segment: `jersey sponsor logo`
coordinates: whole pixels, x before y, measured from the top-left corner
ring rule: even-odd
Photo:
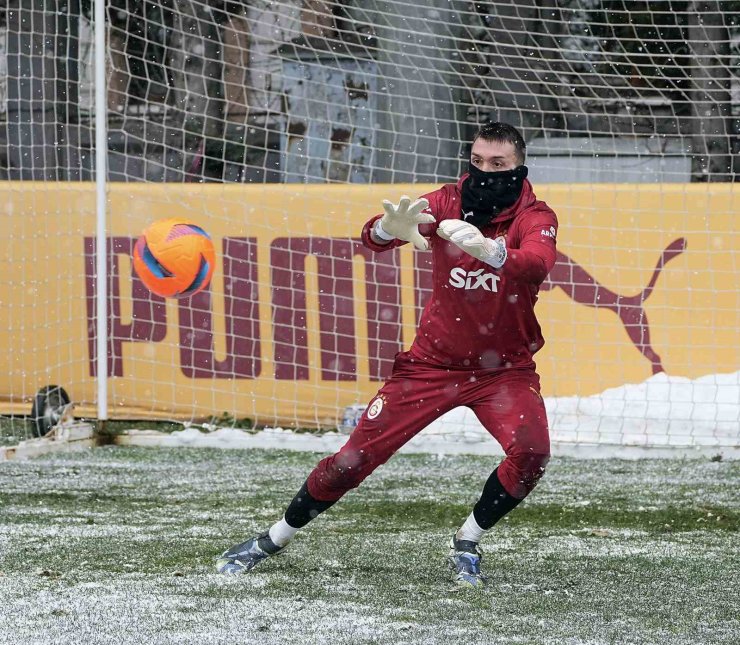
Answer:
[[[366,415],[368,419],[374,419],[378,417],[382,411],[385,401],[383,396],[378,396],[371,402],[367,410]]]
[[[555,239],[556,237],[556,230],[554,226],[550,226],[549,229],[542,229],[541,231],[541,235],[550,238]]]
[[[450,272],[449,284],[458,288],[463,288],[467,290],[481,289],[492,292],[498,292],[497,286],[501,277],[493,273],[487,272],[483,269],[468,272],[460,267],[455,267]]]

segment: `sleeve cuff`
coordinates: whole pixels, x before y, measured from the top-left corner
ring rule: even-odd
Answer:
[[[375,224],[374,228],[374,232],[377,237],[383,240],[388,241],[396,240],[395,236],[390,235],[383,229],[381,223],[380,218]]]

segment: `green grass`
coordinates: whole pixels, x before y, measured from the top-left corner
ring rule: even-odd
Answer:
[[[35,438],[33,424],[30,418],[18,416],[0,416],[0,446],[5,446],[14,445],[23,440]]]
[[[703,461],[595,461],[554,459],[534,495],[486,536],[484,565],[492,584],[483,592],[455,589],[443,560],[450,534],[467,515],[495,461],[484,457],[399,455],[302,532],[287,552],[246,576],[225,579],[213,573],[214,556],[276,520],[317,459],[317,455],[276,451],[224,451],[200,449],[105,448],[0,465],[0,643],[296,643],[729,643],[740,642],[738,577],[740,572],[740,463]]]

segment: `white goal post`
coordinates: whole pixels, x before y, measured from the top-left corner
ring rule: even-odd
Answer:
[[[465,172],[471,136],[487,120],[502,120],[519,127],[528,143],[528,166],[536,194],[554,207],[560,222],[557,265],[541,288],[537,310],[547,345],[536,355],[554,441],[563,446],[634,447],[730,455],[740,450],[739,237],[740,192],[735,183],[740,163],[740,2],[569,0],[486,2],[428,0],[8,0],[0,6],[0,104],[2,147],[0,192],[6,209],[0,263],[5,280],[0,326],[5,368],[0,374],[0,444],[7,445],[40,433],[30,410],[41,388],[62,386],[86,419],[171,420],[204,426],[331,430],[341,425],[347,407],[366,405],[387,376],[395,353],[409,346],[431,283],[428,256],[410,248],[374,255],[357,243],[362,224],[380,209],[381,199],[423,194]],[[215,241],[219,260],[211,288],[189,299],[165,300],[148,292],[131,269],[132,244],[151,220],[182,216],[198,222]],[[434,449],[475,450],[490,440],[469,410],[458,409],[433,424],[421,435]],[[95,27],[104,16],[105,28],[97,31],[107,56],[96,56]]]

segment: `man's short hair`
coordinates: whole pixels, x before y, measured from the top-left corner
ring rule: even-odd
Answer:
[[[480,138],[489,141],[494,141],[500,143],[508,142],[514,145],[517,156],[517,160],[520,165],[524,164],[526,157],[526,144],[520,132],[514,127],[508,124],[500,122],[489,122],[480,127],[473,139],[473,143]]]

